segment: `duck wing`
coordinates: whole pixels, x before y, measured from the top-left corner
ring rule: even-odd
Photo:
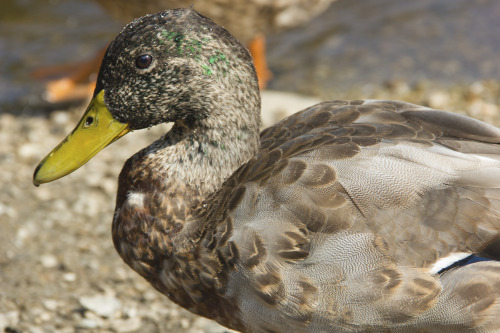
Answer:
[[[318,104],[281,121],[261,133],[261,150],[255,157],[236,171],[219,192],[217,210],[222,214],[217,236],[221,260],[227,265],[238,268],[232,293],[240,296],[240,308],[249,322],[259,323],[259,329],[273,330],[294,323],[290,328],[299,332],[307,322],[308,330],[361,328],[425,328],[447,325],[455,329],[500,326],[496,314],[500,309],[500,262],[480,262],[453,269],[447,269],[472,254],[483,253],[500,260],[495,251],[500,234],[500,129],[462,115],[394,101],[337,101]]]

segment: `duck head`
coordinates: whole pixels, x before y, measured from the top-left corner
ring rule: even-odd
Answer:
[[[227,103],[240,103],[251,104],[258,116],[260,109],[260,100],[255,72],[249,53],[244,46],[222,27],[192,9],[178,9],[144,16],[128,24],[109,46],[101,65],[93,98],[78,125],[35,169],[33,183],[37,185],[58,179],[79,168],[105,147],[130,131],[149,127],[166,122],[182,122],[187,129],[215,125],[230,110],[241,108]],[[235,124],[241,118],[246,116],[235,117]]]

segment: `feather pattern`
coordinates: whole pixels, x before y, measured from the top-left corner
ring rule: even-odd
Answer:
[[[294,115],[263,131],[260,136],[261,145],[256,155],[238,169],[207,199],[200,198],[196,210],[176,215],[194,214],[192,218],[204,224],[196,252],[204,259],[201,264],[192,262],[176,248],[170,260],[182,258],[182,270],[193,270],[191,284],[183,286],[186,271],[178,278],[172,277],[173,265],[163,265],[159,272],[148,266],[148,279],[157,274],[168,277],[156,286],[162,291],[183,289],[198,296],[180,294],[182,301],[175,297],[175,301],[185,306],[186,299],[207,304],[208,290],[200,289],[200,283],[216,287],[218,297],[231,301],[233,309],[238,309],[242,323],[231,327],[249,331],[324,331],[326,326],[340,332],[380,330],[409,331],[414,328],[440,331],[444,328],[456,331],[470,329],[478,325],[499,325],[494,313],[499,310],[500,263],[496,262],[479,263],[440,274],[432,266],[456,253],[480,253],[500,237],[500,188],[490,176],[500,169],[500,130],[456,114],[439,112],[411,104],[389,101],[337,101],[322,103]],[[173,206],[171,199],[150,212],[151,218]],[[484,269],[494,278],[473,279],[473,273]],[[132,223],[120,213],[114,227],[121,229],[120,223]],[[459,128],[453,128],[455,121],[471,120],[471,127],[461,123]],[[488,296],[489,300],[479,301],[473,289]],[[444,118],[449,122],[445,132],[439,123]],[[418,112],[425,112],[429,115],[423,122]],[[133,263],[138,260],[125,255],[124,260]],[[195,312],[208,315],[191,303]],[[227,318],[216,318],[228,326]],[[145,243],[148,250],[158,246]],[[450,265],[464,257],[459,255]]]

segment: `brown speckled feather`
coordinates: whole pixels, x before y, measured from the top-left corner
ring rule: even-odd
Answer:
[[[324,102],[297,113],[259,133],[260,98],[254,69],[246,49],[222,28],[191,10],[175,10],[144,17],[129,24],[108,48],[99,76],[95,96],[104,96],[104,105],[114,119],[136,130],[163,122],[175,122],[170,132],[129,159],[121,172],[113,228],[114,245],[124,261],[173,301],[195,313],[213,319],[230,328],[246,332],[500,332],[500,129],[461,115],[395,101],[342,101]],[[136,61],[147,54],[150,61],[146,67]],[[489,257],[482,261],[469,255]]]

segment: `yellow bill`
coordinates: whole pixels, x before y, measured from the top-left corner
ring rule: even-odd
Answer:
[[[53,181],[69,174],[83,165],[101,150],[130,131],[128,124],[115,120],[104,103],[104,91],[100,91],[90,103],[85,113],[76,128],[48,155],[39,163],[35,170],[33,178],[33,183],[37,186],[41,184]]]

